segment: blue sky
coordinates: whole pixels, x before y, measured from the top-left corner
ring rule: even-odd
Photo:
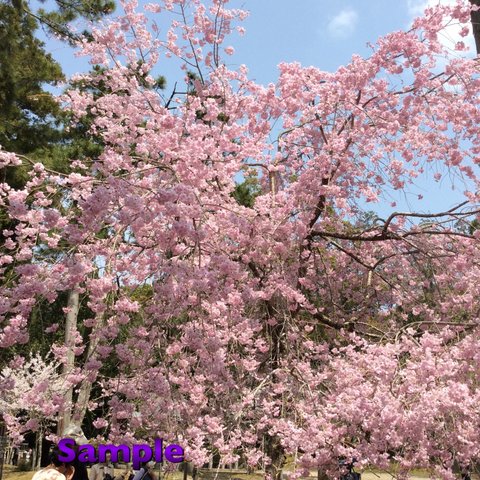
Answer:
[[[288,0],[232,0],[231,5],[250,11],[250,17],[242,24],[247,30],[245,37],[234,33],[229,42],[235,49],[235,55],[231,57],[225,56],[229,66],[233,68],[243,63],[249,67],[250,77],[260,83],[267,84],[277,80],[277,65],[281,62],[297,61],[306,66],[313,65],[323,70],[334,71],[341,65],[348,63],[352,54],[369,55],[370,51],[366,42],[374,42],[378,37],[395,30],[406,29],[416,14],[420,14],[427,4],[442,3],[453,3],[454,0],[303,0],[295,2]],[[419,208],[424,211],[436,212],[463,201],[462,188],[454,191],[447,181],[440,184],[419,178],[418,187],[410,196],[398,195],[394,198],[400,208],[406,210]],[[68,75],[88,70],[87,59],[74,57],[73,50],[63,43],[46,38],[47,48],[60,63]],[[182,82],[183,76],[172,62],[167,61],[159,66],[159,72],[167,77],[167,90],[177,81]],[[387,203],[368,207],[384,215],[392,210]],[[431,200],[419,204],[416,200],[418,193]],[[446,43],[452,39],[445,38]],[[473,44],[473,36],[469,43]]]
[[[304,65],[313,65],[324,70],[334,70],[348,61],[353,53],[368,54],[366,43],[374,40],[385,33],[407,27],[412,17],[409,5],[427,3],[422,0],[415,1],[411,0],[302,0],[298,2],[287,0],[233,0],[232,5],[243,8],[251,12],[249,17],[243,24],[248,31],[244,37],[234,34],[231,38],[231,44],[235,47],[236,53],[233,57],[227,57],[232,65],[246,64],[250,67],[251,76],[261,83],[267,83],[277,80],[277,64],[284,61],[298,61]],[[49,50],[62,65],[66,73],[72,74],[88,68],[87,62],[83,59],[73,58],[73,51],[63,43],[48,38],[47,43]]]
[[[305,66],[312,65],[328,71],[336,70],[339,66],[348,62],[353,53],[369,54],[365,44],[381,35],[406,26],[409,21],[408,11],[402,1],[380,0],[336,0],[304,0],[296,2],[281,0],[245,0],[245,7],[251,11],[251,16],[245,23],[247,34],[238,44],[236,51],[239,62],[250,66],[251,75],[263,84],[276,79],[276,65],[282,61],[298,61]]]

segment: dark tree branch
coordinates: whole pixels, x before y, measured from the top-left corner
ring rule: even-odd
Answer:
[[[473,9],[471,12],[471,18],[472,28],[476,46],[477,55],[480,54],[480,10],[475,11]],[[480,7],[480,0],[470,0],[471,5]]]
[[[399,212],[394,212],[389,216],[385,222],[382,232],[386,233],[390,224],[395,217],[400,216],[404,216],[420,218],[435,218],[444,216],[448,216],[452,215],[455,211],[469,203],[468,201],[465,201],[460,204],[447,211],[433,214],[427,214],[404,212],[405,213]],[[477,212],[473,211],[472,214]]]

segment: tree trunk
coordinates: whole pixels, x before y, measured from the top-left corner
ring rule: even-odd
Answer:
[[[476,46],[477,55],[480,54],[480,10],[476,11],[472,11],[471,14],[471,18],[472,28]],[[470,3],[475,6],[480,6],[480,0],[470,0]]]
[[[11,447],[6,447],[6,453],[4,459],[5,457],[5,463],[8,464],[12,465],[13,463],[13,448]]]
[[[92,382],[88,379],[84,379],[81,384],[75,408],[73,414],[73,423],[76,425],[81,426],[83,422],[86,412],[92,388]],[[95,351],[98,344],[98,338],[91,339],[90,339],[86,360],[87,361],[95,357]]]
[[[266,453],[272,462],[267,465],[265,470],[266,476],[269,476],[271,480],[281,480],[282,470],[286,460],[285,452],[279,441],[277,437],[273,437],[267,434],[265,437],[265,449]]]
[[[65,345],[67,348],[67,361],[63,366],[62,372],[65,377],[74,369],[75,357],[73,350],[74,344],[74,335],[76,331],[79,308],[79,294],[77,290],[73,289],[69,291],[67,304],[68,312],[66,316],[65,333]],[[64,431],[71,424],[71,416],[73,393],[73,388],[69,388],[65,394],[63,411],[59,418],[57,429],[57,435],[62,436]]]
[[[329,480],[327,475],[326,474],[322,469],[318,469],[317,472],[317,480]]]
[[[33,452],[32,467],[34,470],[38,470],[41,466],[42,455],[43,435],[43,431],[40,429],[36,434],[36,438],[34,451]]]

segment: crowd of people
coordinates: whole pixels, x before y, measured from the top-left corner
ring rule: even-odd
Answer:
[[[49,464],[44,468],[35,473],[32,480],[159,480],[154,470],[155,462],[149,462],[142,464],[138,470],[133,470],[132,465],[128,463],[121,473],[115,473],[114,465],[111,460],[111,453],[107,452],[105,456],[105,461],[92,465],[88,471],[86,464],[76,459],[71,462],[63,462],[58,459],[62,452],[55,446],[49,454]],[[78,427],[68,431],[65,436],[76,441],[76,446],[87,443],[87,439],[83,435]]]

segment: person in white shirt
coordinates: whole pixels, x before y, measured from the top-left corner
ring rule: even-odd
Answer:
[[[96,464],[91,467],[89,474],[89,480],[114,480],[115,478],[114,466],[111,460],[111,453],[106,451],[105,458],[105,462]]]
[[[72,480],[73,475],[75,470],[73,466],[69,463],[62,462],[58,460],[58,457],[61,453],[57,446],[55,447],[50,454],[49,458],[50,462],[48,466],[38,471],[33,475],[32,480]]]

